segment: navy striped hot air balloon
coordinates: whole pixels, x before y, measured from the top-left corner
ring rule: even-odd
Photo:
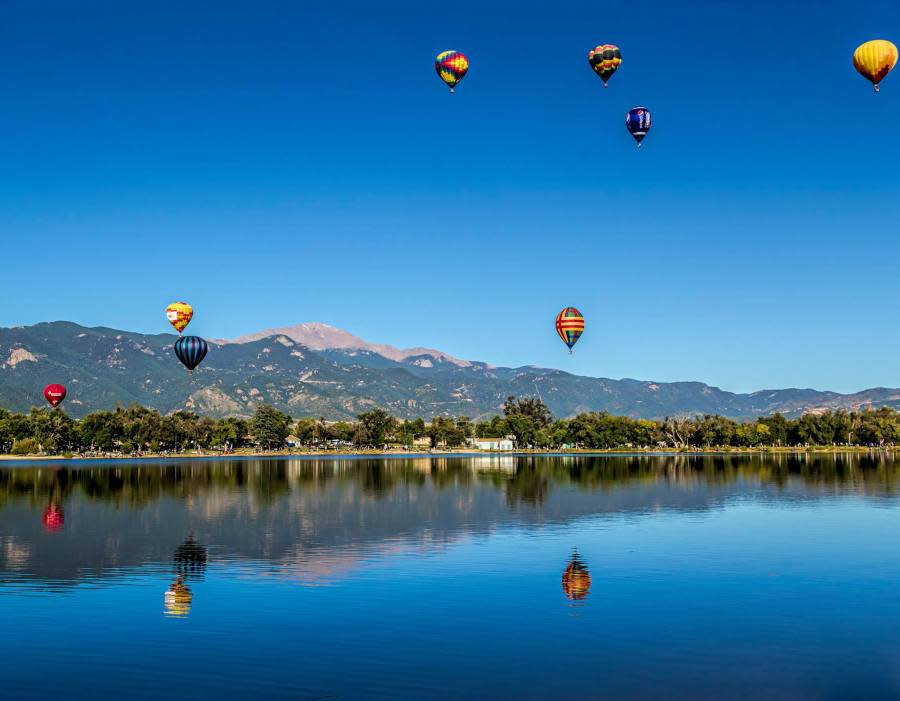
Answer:
[[[202,338],[194,336],[182,336],[176,340],[174,347],[175,354],[183,365],[187,368],[190,374],[200,364],[206,355],[208,350],[207,342]]]

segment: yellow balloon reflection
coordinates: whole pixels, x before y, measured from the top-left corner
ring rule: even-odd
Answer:
[[[208,557],[206,547],[200,544],[195,538],[193,534],[189,534],[183,543],[177,547],[173,558],[176,578],[165,594],[165,611],[166,615],[177,617],[185,617],[190,613],[193,596],[191,589],[186,584],[187,579],[201,577],[206,566]]]
[[[186,616],[190,613],[192,600],[192,592],[184,583],[183,577],[178,576],[166,592],[164,601],[167,616],[182,617]]]

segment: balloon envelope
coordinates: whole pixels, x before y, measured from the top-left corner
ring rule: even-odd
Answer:
[[[895,66],[898,60],[898,48],[892,42],[885,40],[873,40],[864,43],[857,48],[853,55],[853,64],[858,72],[874,84],[875,92],[879,92],[879,84]]]
[[[175,341],[174,350],[176,355],[185,367],[191,372],[200,364],[206,355],[208,350],[207,342],[203,339],[195,336],[182,336]]]
[[[563,342],[567,345],[570,351],[577,342],[584,331],[585,323],[583,315],[574,307],[566,307],[557,315],[556,322],[556,330]]]
[[[183,302],[175,302],[166,307],[166,315],[168,320],[177,331],[180,334],[191,321],[193,314],[193,310],[190,304]]]
[[[603,80],[604,86],[606,86],[609,79],[617,69],[621,63],[622,59],[619,47],[611,44],[604,44],[596,47],[590,51],[588,56],[590,65],[597,75]]]
[[[44,392],[44,396],[47,402],[51,404],[55,409],[57,407],[62,403],[66,396],[66,388],[60,384],[50,384],[45,387]]]
[[[455,87],[463,78],[466,74],[469,68],[469,62],[466,56],[460,52],[451,50],[440,53],[435,60],[435,68],[437,73],[443,82],[449,86],[451,92],[453,92]]]
[[[636,141],[640,144],[651,128],[651,115],[649,110],[642,106],[631,108],[626,115],[626,127]]]

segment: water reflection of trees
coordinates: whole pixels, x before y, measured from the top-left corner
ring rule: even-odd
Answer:
[[[353,485],[362,493],[375,499],[384,498],[400,486],[428,487],[437,490],[469,486],[477,481],[504,491],[508,504],[541,504],[555,486],[570,485],[586,489],[611,489],[621,485],[645,482],[690,486],[731,484],[741,480],[780,488],[797,479],[810,486],[851,488],[859,493],[894,495],[900,482],[900,462],[886,454],[828,454],[620,456],[535,456],[492,458],[451,458],[200,461],[182,463],[47,467],[0,469],[0,507],[9,500],[26,500],[37,506],[62,502],[76,492],[88,498],[136,507],[165,497],[182,498],[213,489],[248,490],[262,503],[269,503],[294,490],[324,489],[336,484]]]
[[[185,540],[176,548],[173,559],[176,573],[181,577],[186,578],[198,577],[202,575],[206,568],[208,558],[207,549],[197,541],[193,534],[189,534]]]

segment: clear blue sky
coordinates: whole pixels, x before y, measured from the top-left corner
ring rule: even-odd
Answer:
[[[168,330],[162,308],[179,298],[195,304],[194,333],[215,338],[304,321],[329,322],[375,342],[438,347],[456,355],[506,365],[540,364],[598,376],[664,380],[702,380],[734,391],[797,385],[848,391],[874,385],[900,386],[897,261],[900,247],[900,68],[885,80],[879,97],[850,65],[854,46],[872,37],[900,41],[900,17],[895,2],[658,2],[630,3],[538,2],[139,2],[29,2],[5,2],[0,17],[0,226],[4,264],[3,326],[59,319],[147,332]],[[472,68],[453,97],[434,74],[433,56],[448,47],[467,53]],[[553,331],[553,317],[565,304],[581,308],[589,326],[571,359]],[[587,65],[586,51],[605,41],[620,45],[625,60],[606,91]],[[624,128],[624,112],[637,103],[651,108],[655,125],[639,152]]]

